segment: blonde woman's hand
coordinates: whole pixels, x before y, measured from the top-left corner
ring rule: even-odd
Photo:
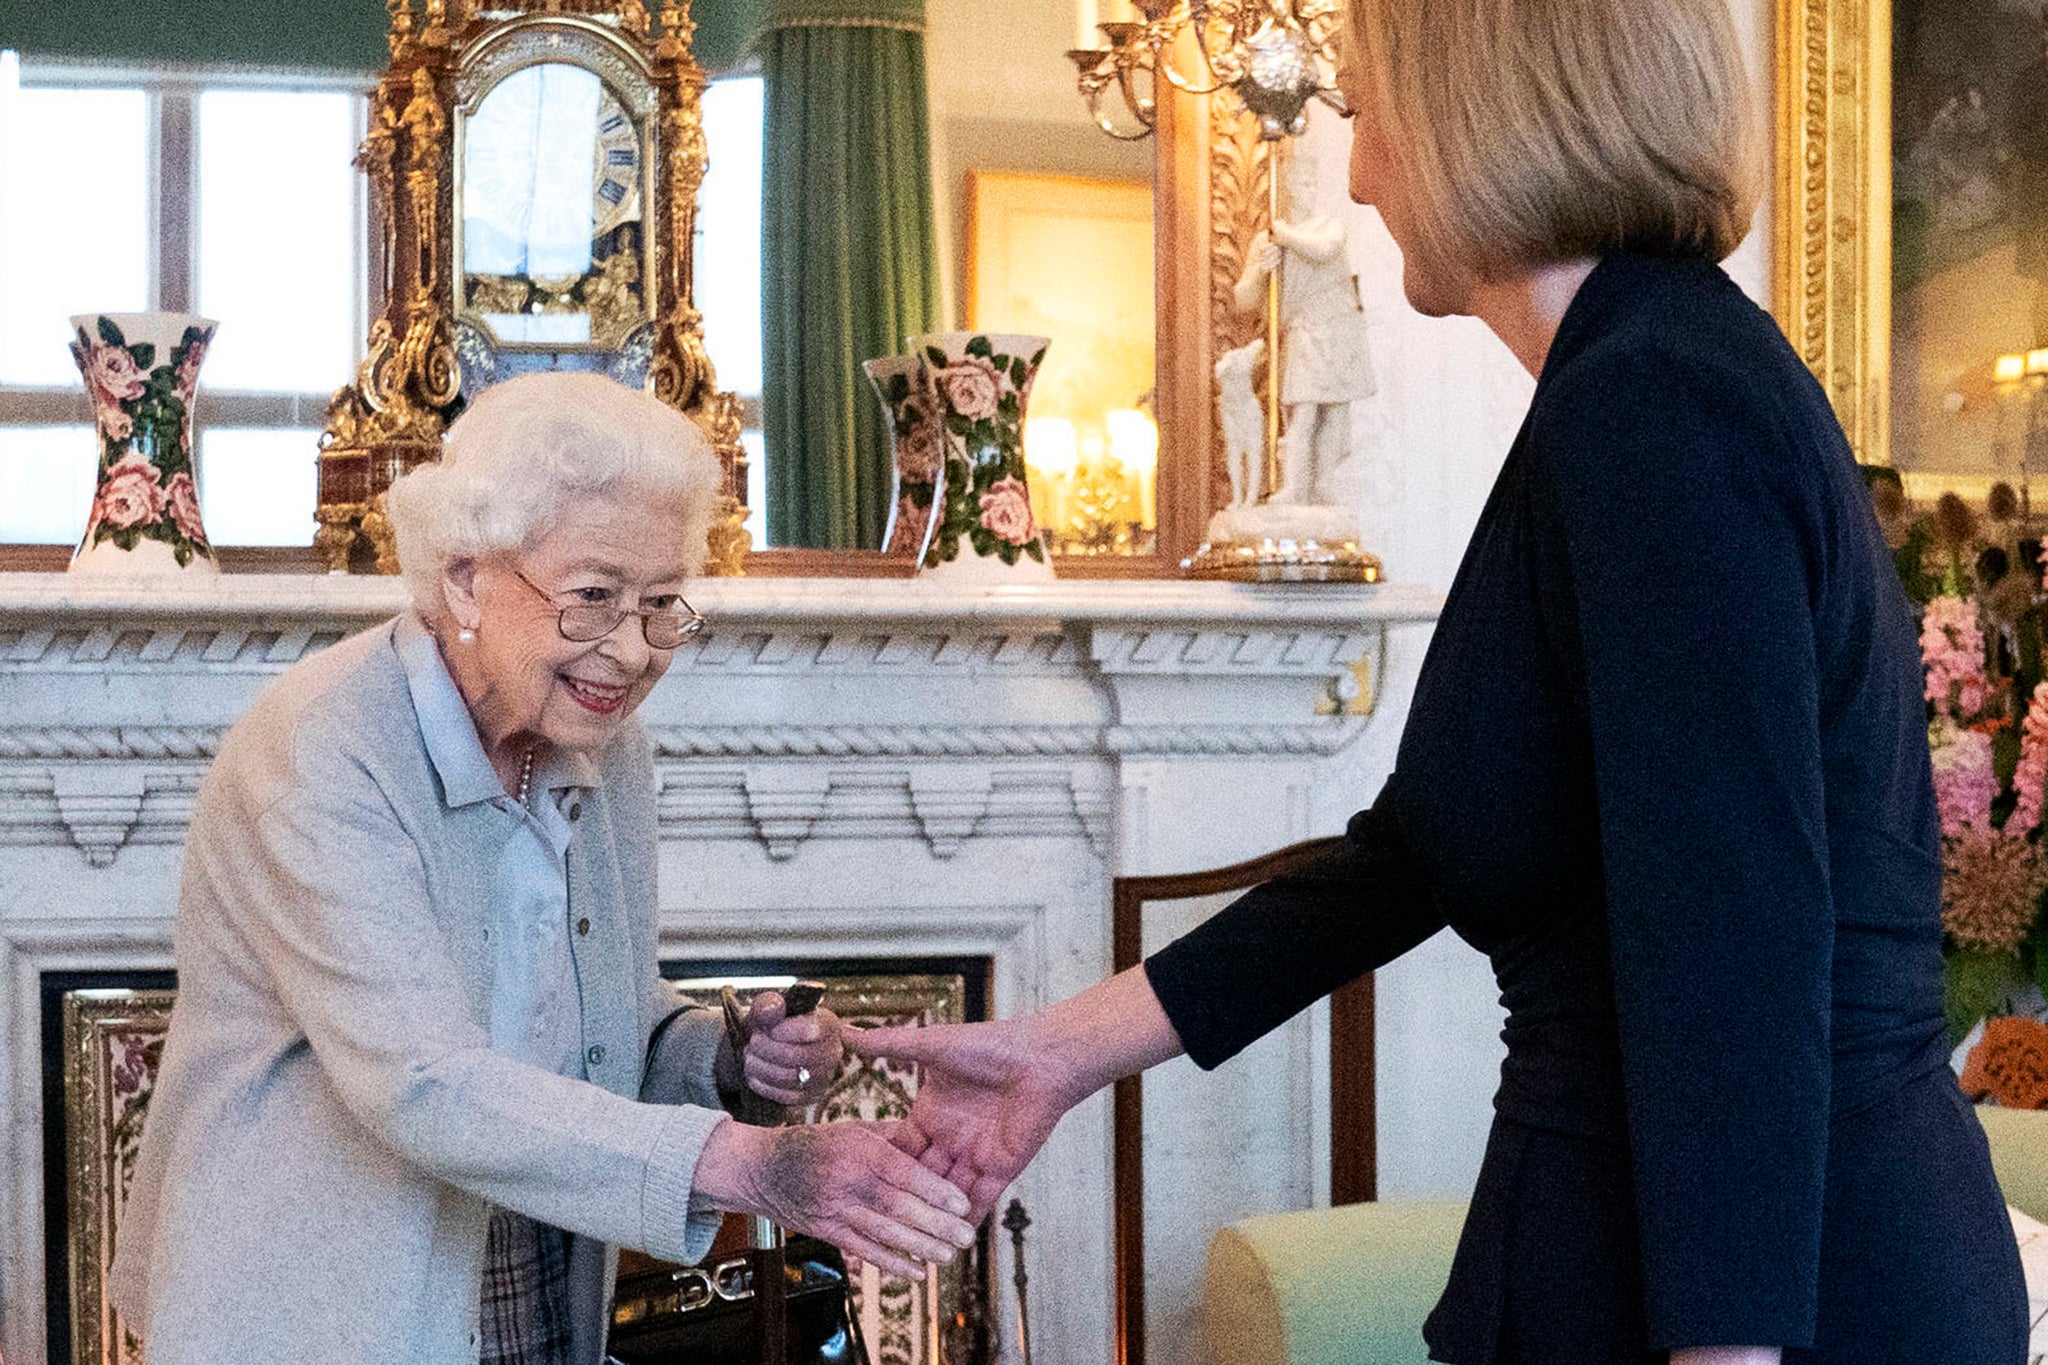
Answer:
[[[1050,1136],[1060,1117],[1095,1088],[1094,1083],[1070,1078],[1052,1048],[1045,1045],[1038,1019],[996,1023],[848,1030],[848,1047],[858,1055],[917,1064],[923,1068],[922,1082],[907,1118],[893,1129],[894,1142],[969,1194],[973,1218],[985,1217]]]
[[[764,991],[754,996],[748,1015],[749,1035],[741,1064],[748,1087],[762,1097],[787,1106],[807,1105],[826,1098],[843,1056],[843,1025],[837,1016],[824,1007],[795,1018],[787,1018],[784,997],[777,991]]]
[[[966,1195],[894,1145],[889,1126],[850,1122],[776,1128],[753,1127],[727,1119],[713,1130],[700,1155],[693,1182],[695,1191],[722,1209],[767,1217],[782,1226],[824,1239],[893,1275],[922,1280],[925,1262],[948,1262],[974,1239],[974,1229],[963,1219],[970,1206]]]

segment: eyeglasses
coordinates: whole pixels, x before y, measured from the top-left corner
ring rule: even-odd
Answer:
[[[578,643],[594,642],[612,633],[626,616],[639,616],[643,637],[650,648],[671,651],[704,629],[707,620],[677,594],[678,608],[626,608],[603,604],[578,604],[562,607],[554,595],[535,584],[516,568],[511,573],[536,594],[558,609],[558,629],[563,639]]]

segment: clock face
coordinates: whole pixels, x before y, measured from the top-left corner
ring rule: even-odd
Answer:
[[[641,219],[642,148],[640,130],[607,88],[600,105],[593,175],[593,236],[599,240],[608,237],[622,224]]]
[[[594,268],[594,245],[610,242],[621,225],[641,220],[644,149],[641,129],[595,72],[566,62],[543,62],[518,70],[493,87],[465,123],[461,214],[466,275],[541,278],[580,277]]]

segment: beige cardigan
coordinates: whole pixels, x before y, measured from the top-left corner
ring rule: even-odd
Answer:
[[[569,1230],[574,1361],[598,1365],[617,1244],[684,1261],[704,1255],[719,1217],[690,1198],[695,1161],[720,1116],[710,1070],[720,1022],[713,1011],[689,1011],[668,1030],[651,1065],[644,1055],[651,1030],[674,1000],[656,974],[655,781],[644,733],[634,724],[599,756],[567,861],[588,1082],[550,1074],[487,1049],[492,871],[517,817],[490,802],[445,794],[425,745],[394,640],[422,628],[409,616],[346,640],[287,671],[230,732],[195,801],[174,944],[180,989],[110,1279],[115,1304],[144,1339],[150,1365],[302,1359],[332,1365],[474,1365],[488,1210],[494,1203]]]

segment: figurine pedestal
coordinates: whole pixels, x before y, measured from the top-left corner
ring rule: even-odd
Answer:
[[[1182,566],[1187,576],[1197,579],[1257,582],[1378,583],[1383,572],[1380,559],[1360,549],[1357,516],[1352,509],[1340,506],[1269,503],[1251,507],[1225,509],[1212,516],[1202,546]]]

